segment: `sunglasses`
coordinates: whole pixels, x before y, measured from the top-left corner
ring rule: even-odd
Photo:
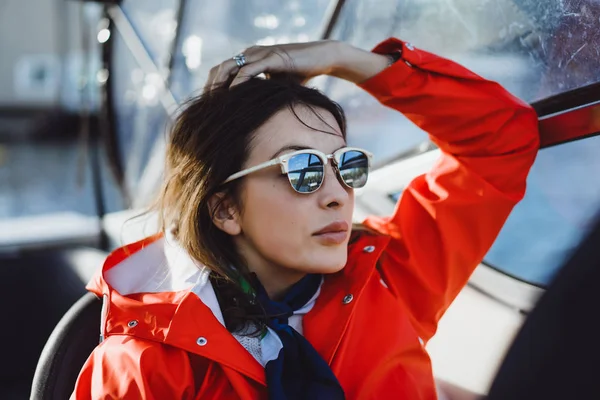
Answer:
[[[310,149],[295,151],[241,171],[234,174],[225,180],[224,184],[260,170],[280,164],[282,174],[286,174],[293,189],[299,193],[313,193],[321,187],[325,177],[325,167],[330,159],[335,172],[339,180],[350,189],[362,188],[366,184],[372,157],[371,153],[361,149],[349,147],[345,147],[329,155],[319,151]]]

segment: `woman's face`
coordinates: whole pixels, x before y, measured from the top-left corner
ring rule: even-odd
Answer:
[[[351,229],[354,200],[353,190],[345,186],[338,180],[330,163],[327,164],[323,184],[317,191],[307,194],[301,194],[294,191],[279,165],[243,177],[241,194],[242,210],[234,220],[239,226],[239,233],[233,236],[241,254],[246,260],[251,271],[255,271],[268,292],[284,291],[286,287],[298,280],[306,273],[334,273],[343,268],[347,259],[347,246]],[[301,121],[287,108],[280,111],[256,131],[249,156],[244,168],[254,166],[284,154],[304,148],[316,149],[327,154],[346,146],[341,130],[334,117],[327,111],[317,109],[321,119],[308,108],[300,106],[294,109]],[[335,222],[340,233],[317,234]]]

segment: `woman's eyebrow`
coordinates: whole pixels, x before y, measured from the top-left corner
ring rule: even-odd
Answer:
[[[315,149],[309,146],[305,146],[292,144],[293,145],[287,145],[278,150],[271,158],[271,159],[275,158],[280,154],[285,151],[291,150],[295,151],[302,150],[310,149],[311,150],[315,150]],[[334,150],[333,152],[334,152],[348,146],[345,144],[340,147]]]
[[[284,146],[275,153],[271,158],[275,158],[280,154],[285,151],[292,150],[296,151],[309,149],[314,150],[314,148],[307,146],[298,145],[294,144],[290,144],[292,145],[288,145]]]

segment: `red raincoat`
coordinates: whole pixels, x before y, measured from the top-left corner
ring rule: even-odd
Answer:
[[[330,365],[349,399],[386,399],[435,400],[436,396],[430,360],[423,346],[435,332],[439,319],[462,288],[493,242],[513,207],[524,195],[527,175],[537,153],[539,140],[536,114],[528,105],[509,94],[498,84],[485,80],[453,62],[415,48],[396,39],[390,39],[375,47],[374,52],[388,53],[402,49],[402,59],[360,86],[385,105],[398,110],[427,132],[442,151],[442,156],[430,172],[414,179],[404,191],[393,215],[386,218],[370,217],[364,223],[379,234],[363,233],[348,249],[348,263],[342,271],[326,277],[314,307],[303,319],[303,334]],[[262,399],[267,395],[264,369],[226,329],[199,295],[187,289],[184,282],[171,291],[153,293],[135,292],[136,285],[124,289],[128,275],[137,280],[153,274],[150,260],[159,257],[152,246],[164,239],[159,235],[117,250],[108,257],[101,273],[89,285],[89,290],[105,298],[106,305],[102,324],[105,339],[92,353],[79,376],[73,399]]]

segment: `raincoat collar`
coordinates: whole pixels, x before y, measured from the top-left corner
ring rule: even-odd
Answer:
[[[216,296],[209,279],[209,269],[193,261],[170,237],[159,234],[116,250],[107,258],[102,269],[88,285],[88,289],[103,298],[104,304],[101,322],[101,336],[126,335],[171,345],[231,367],[260,383],[265,384],[264,369],[226,329]]]
[[[225,328],[221,311],[213,288],[208,278],[210,270],[192,259],[169,235],[158,234],[135,243],[119,248],[108,256],[101,271],[88,284],[87,289],[104,299],[101,325],[101,336],[126,335],[167,344],[215,361],[223,366],[232,368],[261,384],[266,385],[264,369],[254,358]],[[331,361],[350,318],[352,307],[339,308],[343,299],[348,293],[358,298],[375,267],[375,261],[390,238],[379,236],[361,240],[349,247],[349,262],[341,272],[326,277],[314,307],[305,317],[304,334],[326,361]],[[364,245],[378,249],[373,252],[360,251]]]

